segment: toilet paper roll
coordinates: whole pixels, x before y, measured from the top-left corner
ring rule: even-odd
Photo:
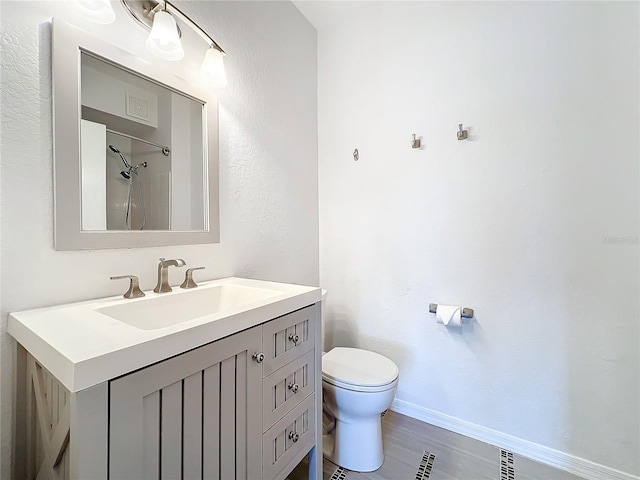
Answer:
[[[461,306],[445,305],[441,305],[439,304],[436,309],[436,318],[438,323],[447,326],[454,326],[458,327],[462,325]]]

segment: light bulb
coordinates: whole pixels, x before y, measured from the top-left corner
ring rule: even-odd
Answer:
[[[160,58],[171,61],[176,61],[184,58],[184,53],[179,36],[176,23],[172,15],[165,11],[157,11],[154,16],[152,29],[146,42],[146,46],[149,51]]]
[[[212,46],[212,47],[207,50],[202,64],[200,70],[202,74],[206,79],[209,85],[215,88],[222,88],[227,86],[227,82],[223,58],[223,53],[219,50]]]
[[[82,13],[87,18],[95,23],[106,24],[112,23],[115,19],[115,13],[112,7],[110,0],[65,0],[65,4],[74,9]]]

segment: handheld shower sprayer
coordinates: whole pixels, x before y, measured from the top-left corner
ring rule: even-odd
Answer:
[[[120,175],[124,178],[129,181],[128,197],[126,206],[125,219],[125,226],[127,230],[131,230],[131,216],[133,197],[133,193],[134,187],[138,192],[138,199],[142,217],[141,224],[137,229],[141,230],[144,229],[146,222],[146,217],[144,205],[143,187],[138,172],[139,167],[147,168],[147,162],[145,161],[133,166],[120,151],[118,148],[111,144],[107,146],[115,154],[119,155],[125,167],[126,171],[121,171]]]
[[[120,151],[120,150],[113,145],[110,144],[108,147],[114,153],[118,154],[123,162],[126,168],[130,169],[131,167],[126,158]]]
[[[141,166],[145,168],[148,166],[146,161],[134,166],[129,163],[125,156],[121,153],[119,149],[113,145],[107,145],[111,151],[119,155],[121,159],[127,170],[128,171],[121,171],[119,174],[127,180],[131,178],[131,172],[137,174],[137,169]]]

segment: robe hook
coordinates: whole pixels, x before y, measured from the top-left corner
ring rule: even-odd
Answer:
[[[463,130],[463,124],[459,124],[459,129],[457,133],[457,139],[459,140],[463,140],[468,138],[468,132],[467,130]]]

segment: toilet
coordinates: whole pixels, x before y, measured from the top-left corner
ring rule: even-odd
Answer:
[[[398,382],[398,369],[395,363],[382,355],[366,350],[354,348],[336,347],[324,354],[322,360],[322,378],[324,419],[323,438],[323,455],[330,461],[348,470],[366,472],[377,470],[382,464],[384,459],[381,426],[381,415],[391,404],[394,398]]]

